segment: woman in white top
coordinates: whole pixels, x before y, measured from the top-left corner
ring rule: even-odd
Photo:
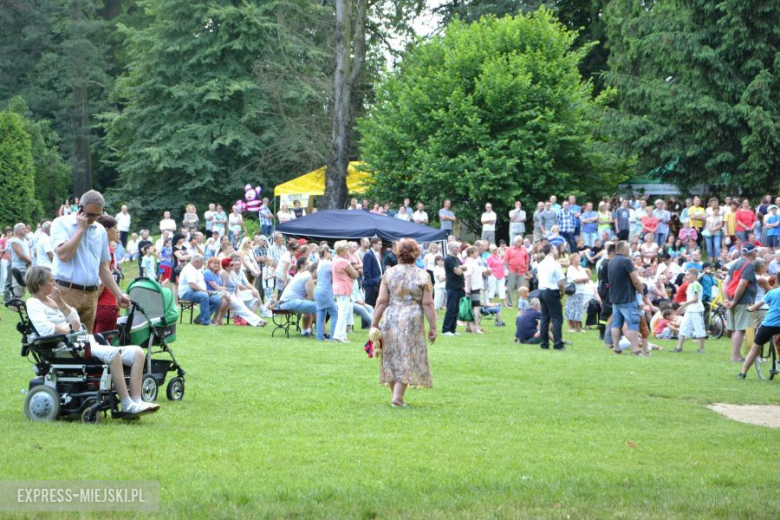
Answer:
[[[435,281],[433,273],[436,264],[435,259],[439,254],[439,246],[434,243],[429,244],[427,251],[423,258],[423,264],[431,279],[432,284],[435,284]]]
[[[445,273],[444,262],[442,255],[437,255],[435,261],[435,266],[433,270],[434,282],[434,307],[437,311],[444,307],[445,301],[446,271]]]
[[[77,311],[66,304],[63,300],[49,268],[41,266],[36,266],[29,269],[26,275],[26,284],[32,295],[26,302],[28,317],[39,336],[47,336],[55,334],[69,334],[83,329]],[[137,415],[156,411],[160,408],[157,404],[141,401],[141,386],[145,357],[141,348],[137,346],[114,347],[97,343],[92,335],[88,335],[92,356],[109,365],[113,383],[120,398],[123,413]],[[123,364],[131,367],[129,393],[125,381]]]
[[[238,206],[233,206],[231,214],[228,217],[228,236],[231,242],[235,244],[238,242],[244,231],[245,234],[245,225],[243,217]]]
[[[586,270],[580,264],[580,253],[572,253],[570,256],[571,264],[567,270],[566,275],[566,280],[567,284],[574,283],[576,292],[572,295],[568,295],[564,312],[564,317],[568,323],[568,328],[569,332],[584,332],[583,327],[583,317],[585,309],[589,278]]]
[[[280,223],[288,222],[295,219],[295,214],[289,210],[287,203],[280,203],[280,209],[277,214],[278,219]]]
[[[466,250],[466,260],[465,265],[467,269],[465,282],[466,288],[466,294],[470,296],[474,318],[473,323],[467,325],[467,332],[471,332],[479,334],[484,334],[479,325],[481,305],[481,292],[485,287],[484,280],[484,276],[489,270],[484,262],[480,257],[477,248],[473,246],[469,246]]]

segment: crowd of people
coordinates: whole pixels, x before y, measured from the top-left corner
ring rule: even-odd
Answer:
[[[653,339],[678,339],[677,352],[682,351],[686,339],[698,340],[698,352],[704,353],[710,307],[717,299],[726,307],[734,362],[745,362],[740,351],[747,330],[756,328],[755,341],[766,341],[767,330],[777,327],[770,312],[780,264],[780,197],[765,196],[757,205],[739,197],[709,198],[705,208],[700,197],[657,199],[632,196],[579,204],[574,195],[559,203],[556,196],[536,203],[528,214],[519,199],[505,216],[499,217],[488,202],[480,219],[481,233],[472,243],[454,234],[461,224],[449,199],[431,219],[422,201],[413,206],[408,197],[400,207],[352,199],[349,208],[428,225],[437,224],[448,236],[445,244],[423,244],[412,263],[429,279],[432,309],[444,311],[442,336],[459,336],[458,324],[468,333],[483,334],[483,315],[502,327],[502,309],[517,307],[515,341],[561,350],[566,348],[563,332],[564,319],[571,335],[596,327],[606,346],[618,353],[629,350],[640,357],[650,354]],[[264,199],[258,213],[260,230],[250,235],[239,206],[226,213],[220,204],[211,204],[201,216],[193,204],[187,205],[178,224],[166,210],[156,230],[135,230],[126,205],[114,217],[100,213],[94,220],[108,232],[108,273],[121,271],[124,262],[138,262],[141,274],[169,285],[179,298],[199,305],[198,324],[220,326],[230,311],[236,323],[262,327],[275,308],[301,314],[302,335],[345,343],[358,315],[364,328],[373,322],[387,271],[400,262],[399,244],[383,244],[381,239],[313,243],[303,239],[286,239],[274,226],[307,215],[296,200],[292,209],[283,203],[275,216]],[[35,228],[21,223],[7,230],[0,243],[4,297],[21,296],[24,282],[11,274],[13,270],[22,275],[32,266],[52,266],[59,241],[54,239],[52,221],[44,220]],[[119,306],[112,291],[102,287],[98,306],[93,311],[99,328],[115,322]],[[82,214],[84,204],[64,202],[58,220]],[[505,239],[496,235],[505,217],[509,233]],[[467,321],[463,318],[464,300],[472,307]]]

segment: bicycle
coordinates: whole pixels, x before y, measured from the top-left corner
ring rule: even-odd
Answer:
[[[720,339],[724,334],[727,329],[726,324],[727,323],[726,316],[727,309],[720,304],[712,304],[709,315],[709,319],[707,325],[707,331],[712,339]]]
[[[762,351],[755,359],[754,364],[758,377],[763,380],[772,380],[780,371],[778,364],[778,349],[780,349],[780,336],[774,336],[772,339],[762,346]]]

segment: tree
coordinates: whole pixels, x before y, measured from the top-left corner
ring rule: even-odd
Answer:
[[[475,227],[485,202],[492,202],[496,213],[504,215],[517,197],[529,205],[554,193],[591,193],[610,189],[618,180],[608,163],[593,164],[600,152],[591,134],[601,108],[590,98],[591,86],[583,82],[576,65],[589,48],[571,49],[577,34],[564,28],[549,11],[543,9],[532,14],[501,18],[486,17],[470,25],[454,20],[443,34],[417,46],[404,58],[399,69],[380,86],[375,105],[360,123],[362,156],[374,175],[373,197],[398,202],[409,195],[434,204],[450,197],[462,220]]]
[[[8,109],[24,118],[25,130],[30,137],[31,151],[35,176],[35,196],[42,206],[43,215],[51,217],[55,215],[65,198],[69,198],[72,191],[72,176],[71,169],[61,156],[59,150],[59,137],[52,128],[50,121],[33,119],[23,98],[18,96],[11,99],[8,105]]]
[[[673,171],[661,169],[658,176],[686,190],[697,183],[754,195],[777,189],[780,167],[780,13],[775,1],[757,0],[710,2],[703,0],[659,0],[640,5],[619,1],[611,1],[606,12],[611,49],[610,68],[606,82],[619,90],[618,102],[609,116],[606,128],[625,155],[636,154],[639,173],[680,159]]]
[[[321,209],[346,207],[348,195],[346,181],[349,160],[350,140],[355,119],[353,94],[359,84],[370,45],[369,40],[384,40],[383,35],[393,31],[399,34],[408,34],[411,30],[407,22],[413,13],[419,13],[422,5],[421,0],[391,0],[384,2],[371,2],[367,0],[334,0],[335,14],[335,60],[334,85],[331,112],[332,130],[330,155],[327,163],[325,192],[320,202]]]
[[[8,109],[0,111],[0,163],[3,169],[3,175],[0,175],[0,222],[4,225],[12,225],[17,222],[33,223],[39,219],[42,213],[40,204],[35,197],[34,186],[35,176],[30,137],[25,130],[25,122],[22,116]]]
[[[108,109],[107,100],[113,81],[110,75],[110,19],[117,11],[118,0],[35,0],[28,2],[6,2],[0,12],[4,28],[0,35],[0,102],[6,102],[16,95],[24,96],[35,120],[44,119],[52,121],[53,128],[61,137],[61,151],[71,164],[73,175],[73,186],[76,194],[80,194],[93,186],[93,144],[103,137],[93,123],[93,115]]]

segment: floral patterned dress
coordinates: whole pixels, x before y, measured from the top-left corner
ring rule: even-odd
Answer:
[[[383,352],[381,364],[380,383],[388,387],[398,380],[414,388],[432,388],[432,378],[429,366],[424,325],[424,315],[422,304],[424,289],[431,290],[431,282],[427,272],[413,265],[400,264],[387,270],[383,278],[389,294],[389,301],[380,324],[383,342]]]

